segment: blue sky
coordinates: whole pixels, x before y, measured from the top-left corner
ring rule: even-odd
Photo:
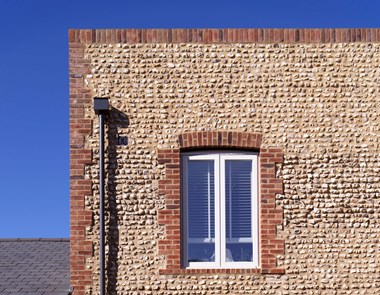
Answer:
[[[230,27],[275,28],[379,27],[380,0],[260,0],[188,0],[110,0],[106,1],[70,0],[53,1],[49,0],[0,0],[0,144],[0,238],[21,237],[69,237],[69,123],[68,100],[68,45],[67,32],[69,28],[222,28]]]

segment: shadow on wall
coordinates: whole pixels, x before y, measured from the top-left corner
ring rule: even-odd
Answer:
[[[117,153],[116,148],[118,144],[118,128],[127,128],[129,125],[129,120],[127,115],[114,108],[113,107],[110,111],[107,124],[108,130],[107,134],[108,138],[108,143],[107,152],[108,160],[106,174],[107,172],[107,194],[108,206],[107,211],[109,214],[106,242],[109,248],[108,255],[106,277],[108,279],[106,289],[106,294],[117,294],[117,281],[119,266],[118,262],[119,242],[119,219],[117,209],[116,171],[118,166],[117,161]]]

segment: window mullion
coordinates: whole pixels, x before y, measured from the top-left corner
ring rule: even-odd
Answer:
[[[231,163],[228,168],[229,177],[228,182],[229,180],[229,238],[232,238],[232,184]]]
[[[210,180],[211,182],[210,169],[210,164],[208,164],[208,176],[207,174],[208,180],[207,179],[208,189],[208,223],[208,237],[211,242],[211,193],[210,191],[211,187]]]
[[[220,205],[219,209],[220,213],[220,230],[219,232],[221,237],[219,246],[220,248],[220,264],[221,268],[224,265],[226,253],[225,254],[226,232],[226,214],[225,210],[226,206],[225,193],[225,161],[223,157],[219,155],[219,159],[220,167],[218,177],[219,175],[219,186],[220,192],[219,196],[220,200]]]
[[[222,192],[221,187],[221,177],[220,172],[221,168],[220,161],[220,157],[219,154],[215,160],[215,189],[217,190],[215,193],[215,211],[216,211],[215,215],[216,219],[215,226],[215,235],[216,241],[215,245],[216,249],[216,262],[219,267],[221,264],[221,253],[222,251],[221,246],[223,237],[221,233],[221,230],[222,224],[221,220],[223,213],[221,209],[222,203],[221,205],[221,200],[220,196]]]

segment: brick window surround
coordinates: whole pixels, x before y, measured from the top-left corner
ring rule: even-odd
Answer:
[[[277,266],[276,255],[283,255],[285,246],[283,240],[276,237],[276,226],[282,223],[283,213],[282,208],[276,208],[275,201],[275,195],[283,192],[282,179],[276,178],[275,173],[275,164],[283,162],[283,154],[281,149],[275,148],[261,148],[262,135],[257,133],[250,133],[229,131],[197,132],[184,133],[179,136],[179,149],[158,149],[158,163],[165,165],[165,178],[159,181],[159,193],[165,197],[166,207],[158,212],[159,224],[165,226],[165,238],[159,241],[159,254],[166,257],[166,267],[159,270],[160,274],[227,273],[251,273],[274,274],[284,274],[284,269]],[[245,269],[189,269],[181,268],[181,220],[180,211],[181,203],[180,172],[180,158],[181,152],[195,150],[205,150],[207,149],[232,149],[258,151],[259,157],[259,268]]]

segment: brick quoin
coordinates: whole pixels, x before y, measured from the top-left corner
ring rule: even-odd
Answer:
[[[159,254],[166,256],[166,267],[159,270],[160,274],[193,274],[204,273],[208,274],[227,273],[242,273],[283,274],[286,270],[277,266],[276,256],[285,254],[285,241],[277,238],[276,226],[282,223],[283,214],[282,209],[275,207],[275,195],[283,193],[282,180],[275,177],[275,163],[282,163],[283,159],[282,150],[275,148],[261,148],[262,134],[228,131],[216,131],[212,132],[196,132],[184,133],[179,136],[179,149],[158,149],[158,163],[165,165],[165,178],[159,181],[159,193],[166,198],[166,207],[158,211],[158,224],[165,226],[165,238],[158,243]],[[259,168],[260,172],[259,191],[259,205],[260,227],[259,234],[260,256],[260,268],[248,269],[181,269],[180,205],[181,201],[180,188],[180,155],[182,151],[205,149],[220,149],[222,148],[259,151]]]
[[[69,72],[70,90],[70,217],[70,283],[74,290],[75,295],[80,295],[85,293],[86,286],[92,285],[92,271],[86,268],[86,258],[92,256],[92,252],[93,246],[91,241],[86,241],[85,236],[85,228],[92,224],[92,212],[85,210],[84,202],[85,196],[92,194],[92,185],[91,180],[84,179],[85,165],[92,163],[92,150],[86,149],[84,140],[86,135],[90,134],[92,127],[92,121],[84,117],[84,105],[91,102],[91,95],[90,90],[84,88],[83,81],[83,75],[89,71],[88,61],[83,58],[84,50],[84,45],[76,43],[70,43],[69,50],[69,60],[70,68]]]

